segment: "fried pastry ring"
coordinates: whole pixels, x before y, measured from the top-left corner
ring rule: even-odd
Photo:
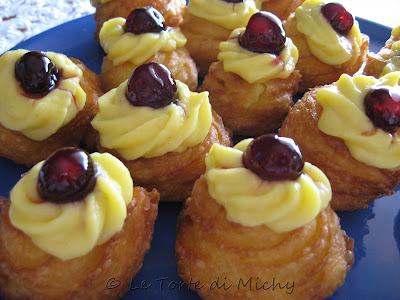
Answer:
[[[367,59],[367,56],[369,44],[369,38],[363,34],[363,41],[360,50],[360,55],[358,56],[353,55],[352,59],[338,66],[330,65],[324,63],[314,56],[309,49],[305,36],[297,30],[297,23],[295,15],[291,15],[284,24],[285,29],[287,36],[291,38],[299,51],[299,60],[296,67],[300,72],[302,76],[302,79],[300,85],[299,92],[306,92],[311,88],[335,82],[341,75],[345,73],[350,75],[354,74],[362,68]]]
[[[290,111],[279,132],[281,136],[290,137],[300,146],[305,160],[319,167],[327,176],[331,183],[333,194],[331,205],[334,210],[354,210],[367,207],[368,203],[380,196],[385,195],[392,194],[396,186],[400,179],[400,170],[396,171],[381,169],[367,165],[353,158],[347,147],[342,140],[325,134],[318,127],[318,121],[322,112],[322,107],[316,100],[316,90],[314,89],[306,94]]]
[[[364,70],[364,74],[378,78],[379,78],[382,73],[382,71],[387,63],[387,62],[381,55],[389,49],[385,47],[383,47],[377,54],[373,53],[368,53],[366,66]]]
[[[190,14],[186,8],[184,15],[184,20],[181,26],[181,30],[187,39],[186,48],[188,49],[191,56],[194,60],[199,70],[200,77],[206,74],[211,63],[217,61],[217,57],[219,52],[219,43],[226,40],[230,37],[231,30],[226,29],[218,25]]]
[[[294,12],[296,8],[300,6],[304,1],[305,0],[263,0],[262,3],[262,7],[261,5],[262,10],[271,12],[277,16],[282,20],[286,20],[289,16],[290,14]]]
[[[264,225],[255,227],[246,227],[226,220],[226,210],[209,195],[206,179],[202,177],[196,183],[193,189],[192,197],[188,199],[179,219],[176,251],[178,262],[178,273],[183,280],[194,282],[199,281],[204,287],[197,291],[203,299],[287,299],[291,297],[295,299],[321,299],[329,296],[344,282],[345,276],[353,261],[353,243],[340,228],[339,219],[329,206],[324,210],[310,223],[293,231],[279,234],[274,232]],[[295,283],[291,295],[288,289],[257,289],[243,286],[249,279],[260,282],[280,282],[282,286],[286,283]],[[229,288],[210,288],[212,284],[218,277],[233,285]]]
[[[147,6],[152,6],[156,9],[163,15],[168,26],[175,27],[179,26],[183,19],[182,15],[185,4],[185,0],[113,0],[103,3],[98,0],[92,0],[92,2],[96,7],[95,19],[96,21],[96,35],[97,37],[104,22],[112,18],[120,17],[127,18],[130,12],[135,9]]]
[[[185,48],[179,48],[169,52],[159,52],[144,63],[153,62],[163,64],[170,70],[175,79],[182,81],[189,86],[190,90],[196,90],[197,88],[198,74],[196,66],[187,49]],[[130,77],[133,71],[137,66],[130,62],[126,62],[120,65],[116,66],[106,57],[104,57],[100,78],[103,90],[106,92],[118,86]]]
[[[75,64],[83,71],[83,75],[81,79],[80,84],[86,94],[86,103],[83,109],[67,124],[61,128],[47,139],[40,141],[36,141],[29,138],[18,132],[10,130],[0,124],[0,145],[4,145],[0,149],[0,155],[12,160],[17,163],[32,166],[38,162],[44,160],[57,149],[67,146],[78,146],[79,144],[90,127],[90,122],[96,114],[98,109],[97,102],[98,98],[102,95],[99,81],[96,74],[91,71],[82,63],[76,59],[72,59]]]
[[[400,40],[400,35],[396,36],[392,35],[389,40],[387,40],[384,47],[377,53],[376,54],[371,52],[368,53],[366,66],[364,72],[364,74],[371,76],[373,76],[377,78],[381,76],[383,70],[389,61],[386,57],[390,54],[393,43]]]
[[[123,229],[107,242],[93,249],[89,254],[67,261],[63,261],[44,252],[32,243],[29,237],[11,225],[8,212],[10,204],[6,199],[0,199],[1,218],[0,227],[0,294],[6,299],[119,299],[129,287],[131,278],[141,267],[145,253],[149,249],[153,231],[153,227],[158,209],[159,194],[155,190],[148,192],[142,188],[134,187],[133,200],[128,207],[127,216]],[[106,288],[113,278],[114,289]]]
[[[202,91],[209,91],[210,95],[210,101],[214,109],[222,118],[226,126],[235,134],[250,136],[255,136],[272,132],[279,128],[293,103],[292,98],[297,91],[299,82],[301,77],[299,71],[294,71],[287,79],[272,79],[263,84],[264,90],[261,94],[257,94],[258,85],[249,83],[237,75],[231,72],[225,72],[221,62],[216,62],[211,65],[208,73],[200,89]]]
[[[213,144],[216,143],[229,146],[231,143],[230,133],[225,129],[221,118],[215,113],[213,113],[213,118],[209,134],[202,143],[187,150],[181,153],[171,152],[161,156],[152,158],[141,158],[129,161],[124,159],[114,151],[101,147],[98,135],[96,133],[97,148],[102,151],[111,153],[120,159],[129,170],[135,183],[149,189],[156,188],[160,193],[161,201],[180,201],[186,199],[190,194],[194,183],[205,170],[204,158]]]

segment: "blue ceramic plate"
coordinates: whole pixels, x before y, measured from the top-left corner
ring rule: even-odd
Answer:
[[[355,212],[340,214],[342,226],[355,241],[355,250],[356,260],[346,279],[344,286],[338,290],[331,299],[400,299],[400,191],[394,195],[380,199],[366,209]],[[177,216],[181,208],[180,204],[161,203],[151,249],[146,256],[142,269],[132,282],[131,289],[123,299],[199,299],[195,292],[190,291],[180,284],[176,269],[174,249]],[[50,50],[63,53],[81,60],[94,71],[99,72],[102,58],[101,50],[94,38],[95,24],[92,16],[87,16],[62,25],[34,37],[20,44],[15,48],[24,48],[34,50]],[[0,158],[0,194],[7,197],[12,186],[16,183],[24,169],[8,160]],[[360,24],[362,31],[370,36],[372,50],[378,50],[390,35],[390,30],[384,26],[360,19]],[[117,283],[110,279],[109,286]]]

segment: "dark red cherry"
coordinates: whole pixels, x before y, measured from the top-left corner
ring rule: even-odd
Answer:
[[[238,3],[242,3],[245,1],[243,0],[222,0],[228,3],[236,3],[234,4]]]
[[[157,10],[151,6],[147,6],[147,7],[135,9],[129,15],[126,20],[125,26],[124,28],[125,32],[129,32],[134,34],[151,33],[159,33],[167,28],[165,21],[161,13]]]
[[[354,23],[354,18],[341,4],[337,3],[327,3],[321,7],[321,11],[323,15],[331,25],[336,32],[343,35],[347,35],[351,29]]]
[[[43,52],[31,51],[23,55],[15,64],[15,73],[16,79],[20,82],[21,86],[26,93],[33,96],[44,96],[55,88],[61,76],[60,72],[56,66]]]
[[[77,148],[62,148],[54,153],[45,161],[40,170],[38,180],[38,190],[39,194],[44,200],[55,203],[66,203],[80,200],[93,190],[96,182],[95,168],[92,160],[89,154],[82,150]]]
[[[177,90],[176,83],[169,70],[164,65],[156,63],[148,63],[136,68],[128,82],[126,93],[126,97],[131,104],[135,106],[145,106],[155,108],[159,108],[164,107],[175,101]]]
[[[259,176],[261,179],[269,181],[286,180],[295,180],[301,175],[304,165],[302,154],[299,148],[292,139],[280,137],[277,135],[270,134],[255,138],[249,145],[243,155],[243,163],[246,168],[249,169]]]
[[[269,12],[261,11],[251,16],[245,31],[239,38],[239,44],[244,48],[253,52],[260,53],[272,53],[278,55],[285,48],[286,36],[282,23],[278,17]]]
[[[376,127],[380,128],[388,132],[392,133],[397,130],[400,125],[400,89],[388,88],[381,88],[370,91],[364,98],[365,110],[367,115]]]

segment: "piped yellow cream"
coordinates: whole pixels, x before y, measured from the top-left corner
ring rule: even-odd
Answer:
[[[44,201],[40,197],[37,191],[38,175],[43,162],[38,163],[27,173],[22,177],[12,190],[10,196],[11,204],[9,214],[12,225],[22,231],[31,238],[34,244],[45,252],[63,260],[68,260],[85,255],[90,252],[93,248],[106,242],[122,229],[127,215],[127,205],[132,201],[133,193],[133,183],[128,170],[120,161],[110,154],[95,153],[91,155],[98,173],[96,184],[93,191],[80,201],[63,204],[56,204]]]
[[[52,52],[44,52],[48,56],[61,72],[62,76],[56,88],[43,97],[35,98],[31,97],[23,91],[22,87],[15,77],[15,63],[29,50],[19,50],[9,51],[0,56],[0,83],[2,87],[0,97],[0,121],[1,125],[11,130],[18,132],[31,139],[37,141],[41,141],[46,139],[55,133],[62,127],[68,124],[84,107],[86,103],[86,93],[80,85],[80,81],[83,75],[81,69],[77,66],[65,55]]]
[[[99,112],[92,122],[93,127],[98,131],[101,145],[105,148],[115,150],[126,160],[132,160],[143,157],[148,158],[161,156],[169,152],[182,152],[189,148],[202,143],[208,134],[211,127],[212,113],[207,92],[197,93],[191,92],[185,84],[177,80],[178,94],[178,104],[172,103],[165,107],[158,109],[142,106],[133,106],[126,98],[125,93],[127,86],[127,82],[122,83],[119,87],[108,92],[99,99]]]
[[[261,83],[276,78],[282,79],[287,78],[291,75],[294,70],[298,60],[298,50],[290,38],[286,39],[285,47],[278,56],[274,54],[266,53],[258,53],[252,52],[240,46],[238,39],[245,30],[245,28],[237,28],[231,34],[229,40],[220,43],[220,51],[217,58],[222,62],[225,71],[235,73],[250,83]]]
[[[322,0],[306,0],[301,6],[296,9],[295,14],[298,31],[304,34],[311,53],[321,61],[330,65],[340,65],[349,61],[354,57],[359,57],[361,46],[363,42],[362,35],[359,28],[358,22],[354,20],[354,24],[347,36],[340,35],[333,29],[329,23],[321,13],[321,6],[326,2]]]
[[[400,39],[400,25],[398,26],[394,28],[393,27],[392,33],[392,37],[394,37],[398,39],[399,37]]]
[[[252,139],[248,139],[239,143],[233,148],[226,147],[215,143],[206,157],[206,165],[207,169],[205,176],[208,186],[208,192],[217,202],[225,208],[228,220],[249,227],[265,225],[274,231],[279,233],[291,231],[301,227],[312,221],[330,202],[332,193],[329,181],[322,171],[309,163],[305,163],[303,173],[297,180],[269,182],[263,180],[250,170],[244,167],[242,161],[243,154]]]
[[[359,75],[352,77],[346,74],[342,75],[336,83],[319,89],[316,95],[316,99],[323,109],[322,113],[319,119],[318,124],[319,129],[326,134],[332,136],[342,139],[353,157],[357,160],[371,166],[384,169],[395,169],[400,167],[400,140],[398,135],[389,133],[375,126],[365,113],[364,100],[365,95],[371,90],[382,87],[395,87],[399,88],[400,78],[400,72],[392,72],[378,79],[369,76]]]
[[[197,17],[218,25],[226,29],[233,30],[233,29],[246,26],[251,16],[258,11],[256,4],[254,0],[246,0],[242,2],[238,3],[230,3],[226,1],[222,0],[191,0],[187,8],[189,13]]]
[[[388,52],[383,55],[383,58],[388,61],[384,68],[383,69],[381,76],[383,76],[389,73],[393,72],[400,71],[400,41],[395,41],[391,46]]]
[[[112,61],[115,66],[126,62],[130,62],[137,66],[143,64],[158,52],[171,52],[176,49],[183,47],[186,43],[186,37],[176,28],[169,28],[159,33],[146,33],[137,35],[129,32],[124,32],[124,26],[126,22],[126,19],[119,17],[108,20],[104,23],[99,34],[100,43],[106,53],[108,58]]]

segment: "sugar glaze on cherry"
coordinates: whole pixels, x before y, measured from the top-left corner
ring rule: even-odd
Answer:
[[[96,168],[89,154],[83,150],[71,147],[67,147],[54,152],[43,164],[39,172],[37,186],[38,192],[43,200],[58,204],[78,201],[82,199],[93,190],[96,183]]]
[[[354,23],[354,19],[351,13],[346,10],[344,6],[338,3],[327,3],[321,7],[321,12],[322,14],[336,32],[342,35],[347,35],[350,31]]]
[[[256,53],[270,53],[278,55],[284,49],[286,41],[286,35],[281,20],[276,16],[271,13],[263,11],[261,11],[251,16],[245,31],[239,38],[239,43],[243,48]]]
[[[164,18],[160,12],[151,6],[146,6],[146,7],[133,10],[128,16],[124,28],[125,32],[129,32],[134,34],[153,33],[158,33],[167,29],[167,27]]]
[[[400,124],[400,87],[381,87],[381,88],[370,90],[366,95],[364,99],[364,103],[365,109],[366,114],[376,127],[380,128],[385,131],[393,133],[399,128]]]
[[[250,143],[243,155],[243,165],[264,180],[271,181],[296,180],[302,173],[304,166],[304,162],[302,154],[299,148],[292,139],[282,137],[272,134],[268,134],[256,138]]]
[[[43,97],[58,86],[57,85],[61,78],[61,72],[54,63],[44,53],[36,51],[31,51],[24,54],[15,64],[15,77],[20,84],[24,92],[33,98],[38,98]]]
[[[176,102],[177,86],[175,81],[171,73],[164,65],[156,63],[148,63],[136,68],[128,82],[128,84],[125,95],[128,101],[135,106],[145,106],[157,109]]]

